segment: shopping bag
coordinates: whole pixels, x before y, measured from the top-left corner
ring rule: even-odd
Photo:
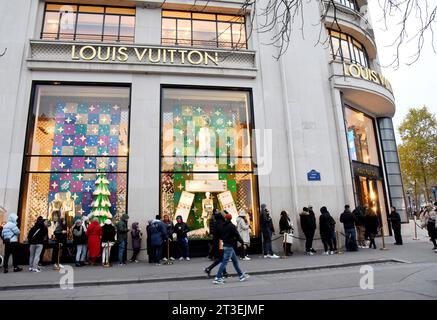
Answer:
[[[284,238],[283,242],[286,243],[293,244],[293,233],[284,233]]]

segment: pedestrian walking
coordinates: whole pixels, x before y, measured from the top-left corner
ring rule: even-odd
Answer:
[[[204,271],[207,275],[208,278],[210,278],[210,274],[213,269],[218,265],[220,265],[223,259],[223,240],[221,240],[222,229],[225,221],[224,216],[217,209],[213,209],[213,213],[210,222],[210,232],[213,238],[212,241],[212,246],[210,254],[214,260],[214,261],[211,265],[204,269]],[[222,276],[223,278],[227,278],[228,276],[226,269],[224,269]]]
[[[126,265],[127,245],[127,240],[129,231],[128,224],[129,217],[128,214],[124,213],[121,217],[121,219],[117,222],[116,227],[117,232],[118,254],[118,258],[119,266],[123,266]]]
[[[310,209],[308,207],[304,207],[301,213],[299,214],[301,227],[306,239],[305,244],[305,254],[312,255],[317,251],[312,248],[316,227],[316,219],[314,213],[310,213]]]
[[[155,265],[160,265],[160,262],[162,254],[162,249],[163,245],[167,238],[167,231],[163,224],[158,219],[154,219],[150,224],[148,229],[148,233],[147,235],[150,240],[150,243],[152,251],[151,255],[152,261]]]
[[[3,264],[4,269],[4,273],[8,273],[9,258],[12,254],[13,272],[19,272],[23,270],[18,265],[18,261],[19,239],[20,231],[17,225],[18,216],[14,213],[10,213],[8,217],[8,222],[3,226],[2,233],[2,238],[5,245],[5,254]]]
[[[294,232],[293,224],[287,212],[285,210],[281,212],[281,216],[279,222],[280,235],[281,234],[291,234],[293,230]],[[293,252],[291,249],[292,244],[289,242],[285,242],[285,239],[283,244],[284,248],[284,251],[287,256],[293,254]]]
[[[189,253],[189,246],[188,235],[189,229],[186,223],[183,221],[182,216],[178,215],[176,219],[177,222],[174,227],[174,230],[177,236],[177,242],[180,255],[179,260],[184,260],[184,259],[188,261],[190,260]]]
[[[45,239],[48,234],[48,230],[46,225],[45,225],[43,217],[39,216],[36,221],[33,227],[29,230],[27,239],[30,246],[29,249],[29,271],[34,272],[41,272],[39,267],[40,255],[42,251],[44,244]]]
[[[130,260],[131,262],[135,262],[138,263],[137,256],[139,254],[141,247],[142,233],[138,222],[134,222],[131,227],[131,234],[132,244],[133,254]]]
[[[431,204],[427,204],[420,215],[421,227],[423,228],[427,227],[428,235],[433,244],[434,245],[433,250],[437,250],[437,246],[436,237],[437,237],[436,222],[437,210],[434,210]]]
[[[239,213],[239,215],[236,220],[237,224],[237,230],[239,234],[243,240],[244,244],[239,247],[240,249],[240,259],[247,261],[250,261],[251,259],[247,254],[247,249],[250,245],[250,229],[251,229],[249,220],[245,211],[241,210]]]
[[[174,244],[173,237],[174,229],[174,225],[169,216],[169,215],[165,214],[163,217],[163,222],[165,225],[167,234],[167,238],[164,249],[166,250],[165,255],[163,258],[164,261],[167,261],[169,258],[172,262],[173,261],[175,260],[174,255]]]
[[[215,278],[213,282],[215,284],[223,284],[225,281],[222,276],[223,273],[230,258],[236,271],[239,277],[239,281],[244,281],[248,279],[249,275],[241,271],[238,263],[238,259],[234,250],[234,245],[235,247],[237,241],[243,245],[244,245],[244,241],[239,234],[236,226],[232,224],[232,214],[225,214],[225,221],[222,229],[221,238],[223,241],[223,258],[218,271]]]
[[[263,246],[264,258],[279,258],[279,256],[273,253],[272,244],[272,235],[275,233],[272,219],[270,215],[270,211],[267,208],[265,204],[261,204],[261,208],[260,223],[262,235],[263,242]]]
[[[103,226],[102,227],[102,236],[101,240],[102,252],[102,265],[105,267],[109,267],[110,265],[111,248],[113,247],[115,243],[116,229],[112,223],[111,219],[106,219]]]
[[[101,249],[100,251],[102,233],[102,229],[99,223],[99,221],[97,217],[93,218],[93,219],[86,232],[86,235],[88,239],[88,245],[89,255],[88,257],[90,261],[91,265],[95,265],[97,261],[97,260],[101,255]]]
[[[401,232],[401,219],[400,215],[396,210],[395,206],[391,206],[391,211],[388,217],[388,219],[391,223],[391,227],[392,227],[395,239],[395,241],[394,245],[403,245],[402,237]]]
[[[356,232],[355,227],[356,219],[355,217],[350,210],[350,206],[345,204],[344,211],[340,216],[340,222],[343,223],[345,234],[346,242],[346,247],[347,251],[358,251],[358,249],[356,239]]]
[[[369,244],[369,248],[377,249],[375,241],[375,238],[378,232],[379,226],[379,219],[376,213],[372,210],[367,210],[365,217],[365,230],[366,234],[369,238],[370,242]]]
[[[86,245],[88,241],[85,229],[83,225],[83,221],[79,218],[74,220],[73,235],[73,243],[76,247],[76,252],[75,263],[76,267],[80,267],[85,265],[85,263],[87,251]]]
[[[355,217],[356,222],[356,226],[357,238],[358,248],[364,248],[366,247],[365,234],[365,223],[364,219],[365,219],[364,209],[363,207],[359,205],[354,209],[352,213]]]
[[[330,255],[334,254],[334,249],[332,241],[333,236],[333,232],[335,232],[335,222],[325,206],[323,206],[320,210],[321,214],[319,218],[319,228],[322,241],[324,248],[324,254],[326,255]]]

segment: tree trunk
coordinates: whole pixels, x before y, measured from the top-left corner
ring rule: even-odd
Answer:
[[[424,164],[421,161],[421,167],[423,175],[424,185],[425,189],[425,193],[426,203],[428,203],[430,199],[429,198],[428,187],[426,175],[426,172]]]

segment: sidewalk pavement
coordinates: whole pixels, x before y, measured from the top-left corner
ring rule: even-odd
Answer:
[[[387,250],[380,250],[381,246],[380,239],[377,240],[378,249],[361,249],[357,252],[348,252],[328,256],[322,255],[322,251],[318,251],[314,256],[308,256],[301,253],[297,253],[285,259],[264,259],[262,255],[253,255],[251,261],[239,261],[242,270],[250,274],[261,274],[308,271],[312,270],[347,267],[369,264],[388,263],[413,263],[436,262],[437,254],[432,251],[432,244],[424,237],[417,241],[405,238],[404,246],[395,246],[392,237],[386,237],[386,244]],[[132,263],[122,267],[115,264],[110,268],[98,266],[73,267],[74,273],[74,286],[91,286],[158,282],[181,281],[206,279],[206,275],[203,270],[213,262],[206,258],[194,258],[189,261],[174,261],[174,265],[164,265],[156,266],[143,261]],[[27,266],[23,266],[24,271],[17,273],[0,274],[0,290],[16,290],[50,288],[59,287],[61,279],[67,274],[53,270],[51,266],[44,267],[42,273],[32,273],[28,271]],[[235,274],[232,263],[228,263],[228,270],[230,274]],[[219,270],[217,266],[210,275]]]

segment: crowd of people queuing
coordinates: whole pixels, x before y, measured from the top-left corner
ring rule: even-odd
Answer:
[[[138,222],[134,222],[129,229],[129,215],[124,213],[115,225],[109,218],[101,225],[96,217],[91,222],[87,216],[76,216],[73,221],[72,236],[75,249],[75,266],[95,265],[100,261],[105,268],[111,266],[110,259],[113,246],[117,243],[117,261],[120,266],[126,265],[129,234],[133,251],[130,262],[138,263],[137,257],[140,252],[143,234]],[[249,216],[244,210],[240,211],[234,225],[231,214],[226,211],[222,212],[215,208],[209,223],[209,233],[212,239],[208,257],[214,262],[203,270],[209,278],[213,269],[219,266],[214,278],[214,284],[222,284],[228,276],[227,265],[231,260],[241,282],[250,277],[240,269],[237,254],[241,260],[250,261],[247,249],[250,247],[251,223]],[[146,250],[149,263],[156,265],[172,260],[190,260],[188,233],[190,229],[179,214],[174,223],[168,214],[161,218],[158,214],[154,219],[149,220],[146,229]],[[349,205],[345,205],[344,210],[340,215],[339,221],[343,226],[346,251],[356,251],[361,248],[376,248],[375,238],[381,230],[382,223],[374,210],[359,206],[352,211]],[[40,216],[27,234],[27,241],[29,245],[29,272],[41,272],[40,262],[48,243],[48,221]],[[18,227],[18,215],[11,213],[1,232],[1,237],[5,245],[4,273],[8,272],[9,257],[12,256],[13,272],[23,271],[18,265],[18,258],[20,231]],[[318,227],[325,255],[332,255],[338,250],[337,242],[336,222],[324,205],[320,210]],[[262,203],[259,219],[262,241],[263,258],[276,259],[280,257],[273,252],[272,243],[275,230],[270,212],[266,205]],[[299,215],[300,225],[305,239],[305,254],[313,256],[316,252],[313,246],[317,228],[317,218],[312,206],[306,206]],[[59,262],[65,254],[67,235],[67,228],[64,219],[60,219],[54,230],[54,241],[52,261],[56,270],[63,267]],[[436,226],[437,202],[425,206],[420,212],[419,217],[422,228],[426,228],[434,249],[437,254],[437,230]],[[401,218],[393,205],[387,218],[391,225],[396,245],[402,245]],[[292,237],[294,228],[292,220],[286,211],[281,211],[279,225],[280,233]],[[291,243],[284,236],[283,251],[285,255],[293,255]]]

